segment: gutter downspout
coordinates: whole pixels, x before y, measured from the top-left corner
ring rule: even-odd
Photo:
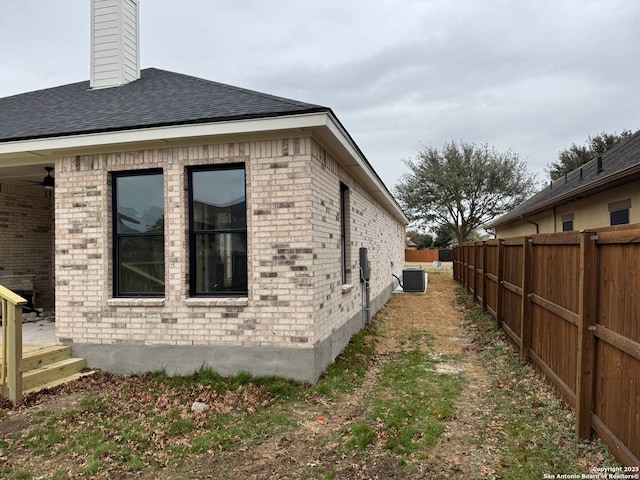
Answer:
[[[520,220],[521,220],[528,223],[535,225],[536,229],[536,234],[539,234],[539,224],[536,223],[532,221],[528,220],[524,218],[524,215],[520,215]]]

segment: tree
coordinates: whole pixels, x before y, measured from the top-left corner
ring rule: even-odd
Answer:
[[[433,241],[432,246],[435,248],[449,248],[451,243],[454,238],[451,228],[447,225],[438,225],[435,230],[435,238]]]
[[[580,145],[572,144],[570,147],[559,152],[558,161],[548,165],[546,170],[552,180],[559,178],[581,166],[612,148],[616,143],[632,134],[630,130],[625,130],[618,134],[616,133],[610,134],[603,132],[594,136],[589,136],[586,141],[585,145]]]
[[[433,238],[430,234],[420,233],[416,231],[411,230],[407,231],[407,235],[412,242],[416,244],[418,249],[430,248],[433,242]]]
[[[523,201],[532,193],[534,185],[534,176],[527,171],[526,165],[513,151],[499,152],[485,144],[477,145],[471,143],[451,141],[443,146],[442,151],[434,147],[429,147],[419,152],[415,161],[408,160],[404,161],[411,172],[402,176],[395,190],[396,196],[412,221],[429,226],[440,226],[448,228],[459,243],[464,243],[473,230],[511,209]]]

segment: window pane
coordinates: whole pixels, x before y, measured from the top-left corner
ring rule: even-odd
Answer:
[[[573,222],[572,220],[570,221],[566,221],[562,222],[563,231],[572,231],[573,229]]]
[[[145,235],[143,236],[127,236],[118,238],[119,262],[118,281],[119,279],[118,291],[120,295],[128,295],[160,294],[164,292],[164,236]]]
[[[195,239],[195,253],[196,257],[195,268],[195,294],[201,294],[225,292],[232,293],[247,293],[247,268],[246,233],[218,233],[216,234],[196,234]]]
[[[193,171],[192,176],[193,200],[193,228],[198,231],[211,230],[246,229],[245,169],[223,169],[208,171]]]
[[[620,225],[629,223],[629,209],[614,211],[610,212],[610,220],[611,225]]]
[[[152,175],[138,175],[123,177],[116,177],[116,187],[117,197],[116,201],[117,215],[117,234],[163,232],[163,174],[154,174]]]

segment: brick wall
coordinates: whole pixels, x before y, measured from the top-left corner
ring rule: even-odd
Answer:
[[[57,162],[56,221],[56,258],[58,298],[58,337],[67,343],[209,345],[235,345],[299,347],[311,346],[313,341],[312,286],[307,278],[312,262],[311,232],[306,227],[310,215],[309,170],[309,140],[292,139],[152,150],[135,152],[62,158]],[[216,299],[188,298],[187,183],[185,166],[244,162],[247,181],[249,295],[247,299]],[[165,200],[165,273],[166,293],[164,299],[112,299],[112,249],[110,172],[162,167],[164,174]]]
[[[0,184],[0,283],[10,289],[28,289],[31,284],[35,292],[35,307],[43,308],[46,313],[51,313],[54,305],[53,256],[53,201],[51,192],[41,187],[26,187]]]
[[[342,293],[339,254],[339,216],[340,180],[350,186],[350,266],[355,272],[359,246],[369,246],[372,263],[372,298],[391,284],[391,261],[400,272],[403,264],[404,229],[309,138],[284,139],[207,145],[62,158],[56,161],[56,238],[57,338],[64,343],[76,345],[165,346],[231,346],[249,349],[268,348],[309,351],[313,360],[313,349],[335,329],[357,314],[362,303],[362,291],[357,274],[352,274],[354,287],[350,293]],[[246,168],[249,285],[247,298],[189,298],[187,166],[220,164],[244,162]],[[165,203],[165,298],[112,298],[111,172],[162,167],[164,175]],[[242,367],[250,372],[261,367],[248,362]],[[314,379],[319,374],[314,364],[312,374],[300,377]]]
[[[368,258],[371,265],[371,299],[378,297],[388,290],[394,281],[392,274],[401,275],[404,262],[404,247],[405,229],[344,169],[314,141],[312,151],[313,201],[313,240],[316,259],[314,266],[314,293],[316,341],[321,341],[330,336],[336,329],[355,316],[361,316],[364,325],[363,307],[364,285],[360,281],[359,248],[365,246],[368,250]],[[340,182],[348,187],[346,220],[347,224],[347,287],[343,288],[341,274]]]

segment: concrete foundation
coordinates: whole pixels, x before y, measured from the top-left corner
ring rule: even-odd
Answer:
[[[118,374],[131,374],[162,370],[171,375],[178,374],[190,374],[202,367],[209,367],[223,376],[233,376],[245,371],[255,376],[269,376],[273,375],[311,383],[316,383],[326,368],[342,352],[352,336],[363,328],[365,324],[363,311],[361,310],[328,337],[311,348],[283,348],[240,346],[207,346],[199,345],[187,346],[165,345],[110,345],[77,343],[72,345],[73,356],[86,358],[88,368],[96,368]],[[371,305],[372,316],[384,306],[392,294],[393,287],[391,283],[382,293],[372,300]]]

